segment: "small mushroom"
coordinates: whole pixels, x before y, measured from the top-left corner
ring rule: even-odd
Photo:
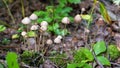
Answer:
[[[47,30],[47,26],[42,26],[39,28],[43,31],[46,31]]]
[[[24,20],[23,18],[21,22],[24,24],[28,24],[32,21],[27,17],[24,18]]]
[[[32,25],[30,29],[33,30],[37,30],[39,26],[37,25]]]
[[[26,30],[25,32],[24,30],[21,34],[22,36],[26,36],[27,34]]]
[[[32,16],[31,14],[29,18],[32,20],[34,20],[38,19],[38,16],[37,15],[33,13]]]
[[[50,45],[54,42],[50,39],[48,39],[46,42],[46,44]]]
[[[62,20],[62,23],[67,24],[71,23],[70,22],[70,19],[68,17],[64,17]]]
[[[42,21],[40,25],[43,26],[48,26],[48,25],[47,21]]]
[[[54,41],[54,43],[61,43],[61,39],[57,38],[55,38]]]
[[[74,18],[75,23],[80,23],[82,19],[80,15],[78,13]]]

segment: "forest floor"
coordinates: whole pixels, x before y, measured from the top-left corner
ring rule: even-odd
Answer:
[[[15,0],[12,2],[8,2],[7,5],[8,6],[6,9],[6,6],[3,1],[0,1],[0,25],[4,25],[6,28],[6,30],[2,32],[0,32],[0,64],[6,64],[5,59],[6,61],[6,56],[8,52],[15,52],[17,53],[19,57],[18,60],[20,67],[21,68],[66,68],[67,64],[75,61],[71,61],[74,59],[74,53],[77,49],[78,50],[83,47],[91,50],[93,45],[97,42],[102,41],[104,41],[107,48],[109,45],[113,45],[117,47],[118,51],[120,51],[120,6],[115,5],[114,3],[109,0],[100,0],[105,6],[111,19],[111,23],[110,24],[103,20],[103,19],[100,12],[100,8],[97,4],[97,6],[95,6],[93,13],[92,13],[94,17],[91,24],[90,25],[88,29],[87,26],[87,21],[85,20],[83,20],[79,23],[75,23],[74,21],[67,25],[65,25],[65,28],[67,28],[69,32],[70,33],[62,37],[61,43],[53,43],[49,45],[45,42],[49,39],[51,39],[53,42],[57,35],[50,33],[50,34],[46,32],[44,34],[48,36],[42,37],[42,40],[36,40],[39,38],[26,38],[25,41],[21,40],[22,38],[13,39],[12,36],[14,34],[18,33],[18,30],[20,26],[21,21],[24,17],[29,16],[35,11],[39,10],[43,10],[45,11],[46,6],[51,5],[50,1],[48,0]],[[78,4],[70,4],[66,5],[69,6],[73,8],[73,9],[69,14],[70,16],[74,18],[77,14],[86,14],[86,15],[90,13],[94,3],[90,0],[85,0]],[[113,60],[109,57],[107,56],[107,58],[109,61],[111,65],[111,66],[97,63],[99,62],[89,62],[89,64],[91,64],[93,68],[102,68],[120,68],[120,56],[116,58]],[[37,42],[41,42],[40,43],[42,46],[38,50],[38,52],[34,52],[35,47]],[[64,24],[60,24],[60,28],[64,28]],[[58,0],[55,0],[54,4],[58,4],[57,1]],[[23,1],[24,6],[22,7],[21,1]],[[105,56],[108,54],[107,53],[101,54]],[[82,12],[82,8],[86,9]],[[11,18],[10,12],[12,15],[12,17]],[[85,68],[90,68],[88,67],[82,67]],[[29,45],[27,44],[28,42],[29,44]]]

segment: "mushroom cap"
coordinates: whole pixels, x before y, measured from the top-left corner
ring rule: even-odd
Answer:
[[[23,18],[21,22],[24,24],[28,24],[32,21],[27,17],[24,18],[24,20]]]
[[[70,23],[70,19],[68,17],[64,17],[61,22],[65,24],[69,24]]]
[[[40,25],[43,26],[48,26],[48,22],[46,21],[42,21]]]
[[[38,18],[38,16],[37,15],[33,13],[34,14],[31,14],[29,18],[32,20],[37,20]]]

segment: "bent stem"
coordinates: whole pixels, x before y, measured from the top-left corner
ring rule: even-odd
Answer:
[[[8,6],[6,2],[6,0],[2,0],[4,3],[8,11],[8,13],[10,16],[14,24],[15,24],[15,20]]]

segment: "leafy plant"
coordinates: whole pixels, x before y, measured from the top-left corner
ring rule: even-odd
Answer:
[[[77,67],[81,68],[82,67],[91,68],[93,67],[86,62],[94,61],[93,60],[94,58],[92,54],[89,49],[85,48],[80,48],[80,50],[77,50],[74,56],[74,58],[73,63],[68,64],[67,67],[68,68],[77,68]]]
[[[81,48],[78,50],[77,51],[74,56],[74,61],[77,62],[84,62],[93,61],[93,59],[94,59],[92,54],[89,49],[85,48]]]
[[[6,56],[6,60],[7,62],[8,68],[19,68],[18,59],[17,60],[18,57],[16,53],[12,52],[8,52]]]
[[[64,5],[67,5],[67,3],[72,3],[76,4],[81,2],[81,0],[74,0],[76,1],[68,0],[59,0],[59,5],[54,6],[52,5],[53,6],[48,6],[46,7],[46,11],[35,11],[34,13],[39,17],[37,21],[39,23],[43,22],[41,21],[45,21],[49,22],[48,31],[49,32],[53,33],[57,35],[63,35],[63,36],[68,34],[69,32],[68,33],[67,29],[61,29],[59,26],[63,17],[69,17],[72,21],[73,19],[73,18],[69,16],[69,14],[72,10],[72,8]]]
[[[6,27],[4,25],[0,25],[0,32],[4,31],[5,29],[6,31]]]
[[[11,41],[7,38],[4,38],[1,43],[6,45],[7,44],[11,43],[9,42]]]
[[[104,41],[101,41],[97,42],[95,45],[94,43],[93,49],[95,53],[97,56],[98,61],[103,65],[107,65],[110,66],[110,64],[109,60],[105,57],[101,55],[103,52],[106,52],[106,46]]]

